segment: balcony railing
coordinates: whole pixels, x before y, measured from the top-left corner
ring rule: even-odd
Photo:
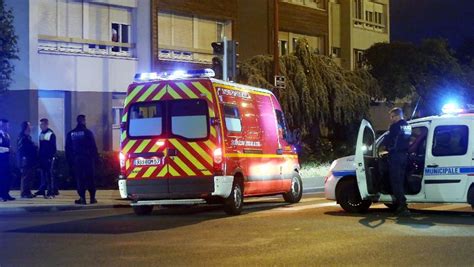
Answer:
[[[353,21],[354,28],[355,27],[362,28],[376,31],[381,32],[386,32],[386,25],[368,21],[366,20],[354,18]]]
[[[172,61],[189,62],[193,63],[210,64],[214,56],[212,50],[179,47],[173,46],[159,45],[158,52],[158,60]]]
[[[124,57],[132,58],[132,49],[136,46],[133,44],[108,41],[103,41],[88,39],[42,35],[38,35],[38,51],[41,52],[66,53],[101,56]]]

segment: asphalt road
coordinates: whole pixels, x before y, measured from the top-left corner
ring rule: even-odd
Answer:
[[[288,205],[279,198],[249,199],[241,216],[227,217],[219,207],[189,207],[157,210],[150,216],[136,217],[129,208],[41,213],[31,213],[3,216],[0,220],[0,266],[213,266],[246,265],[283,266],[345,265],[387,265],[472,266],[474,262],[474,217],[470,207],[459,205],[419,205],[410,207],[416,209],[411,218],[396,218],[381,205],[376,205],[365,215],[353,215],[345,213],[333,202],[325,200],[321,194],[306,194],[300,204]]]

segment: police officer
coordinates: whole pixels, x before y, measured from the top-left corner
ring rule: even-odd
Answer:
[[[21,131],[17,141],[19,165],[21,170],[21,198],[33,198],[36,196],[31,193],[31,188],[33,180],[36,174],[37,160],[37,154],[38,150],[31,137],[31,125],[29,121],[24,121],[21,125]]]
[[[397,215],[404,216],[409,215],[410,213],[407,207],[404,191],[406,169],[408,157],[409,140],[411,135],[411,127],[404,119],[402,109],[397,107],[392,109],[389,113],[392,124],[390,126],[388,135],[384,138],[384,144],[389,153],[389,166],[390,182],[394,199],[393,203],[397,208],[395,212]]]
[[[49,198],[55,196],[55,182],[52,173],[53,162],[56,152],[56,137],[53,131],[49,127],[49,120],[45,118],[40,120],[40,126],[41,132],[39,138],[39,162],[41,173],[41,184],[38,190],[34,195],[42,195]]]
[[[66,140],[66,155],[70,167],[72,167],[73,173],[77,183],[77,191],[80,198],[74,202],[77,204],[85,205],[86,201],[85,194],[88,189],[90,196],[90,204],[98,203],[95,197],[96,191],[94,181],[94,163],[98,156],[97,148],[93,134],[90,130],[86,128],[86,115],[79,115],[77,118],[77,127],[68,133]]]
[[[11,197],[9,193],[10,187],[10,144],[10,137],[8,133],[9,127],[9,121],[6,119],[1,119],[0,122],[0,199],[4,201],[11,201],[16,199]]]

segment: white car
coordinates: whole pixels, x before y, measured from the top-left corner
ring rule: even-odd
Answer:
[[[426,117],[408,121],[412,128],[410,143],[405,192],[408,203],[469,203],[474,209],[474,113],[459,113],[455,114]],[[333,162],[325,182],[325,194],[327,199],[336,200],[346,212],[366,212],[373,202],[381,202],[393,209],[397,208],[392,204],[391,190],[388,171],[387,154],[382,144],[385,134],[376,139],[373,129],[368,121],[363,120],[359,130],[355,156],[340,158]]]

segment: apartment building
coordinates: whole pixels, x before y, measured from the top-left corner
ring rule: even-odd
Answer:
[[[119,144],[119,118],[127,87],[137,70],[149,71],[151,67],[151,56],[149,26],[149,0],[6,0],[6,6],[13,8],[15,29],[18,36],[19,55],[20,60],[15,62],[14,81],[8,93],[0,98],[0,116],[9,118],[14,132],[19,131],[20,121],[28,120],[32,122],[34,132],[38,133],[38,120],[44,117],[50,119],[51,128],[57,133],[59,150],[64,148],[66,133],[76,125],[75,119],[78,114],[86,114],[88,121],[88,125],[95,134],[100,150],[108,150],[117,149]]]
[[[356,68],[362,67],[364,51],[373,45],[374,43],[390,41],[390,33],[389,0],[329,0],[330,34],[330,42],[329,44],[331,48],[330,55],[338,64],[344,68],[352,70]]]

